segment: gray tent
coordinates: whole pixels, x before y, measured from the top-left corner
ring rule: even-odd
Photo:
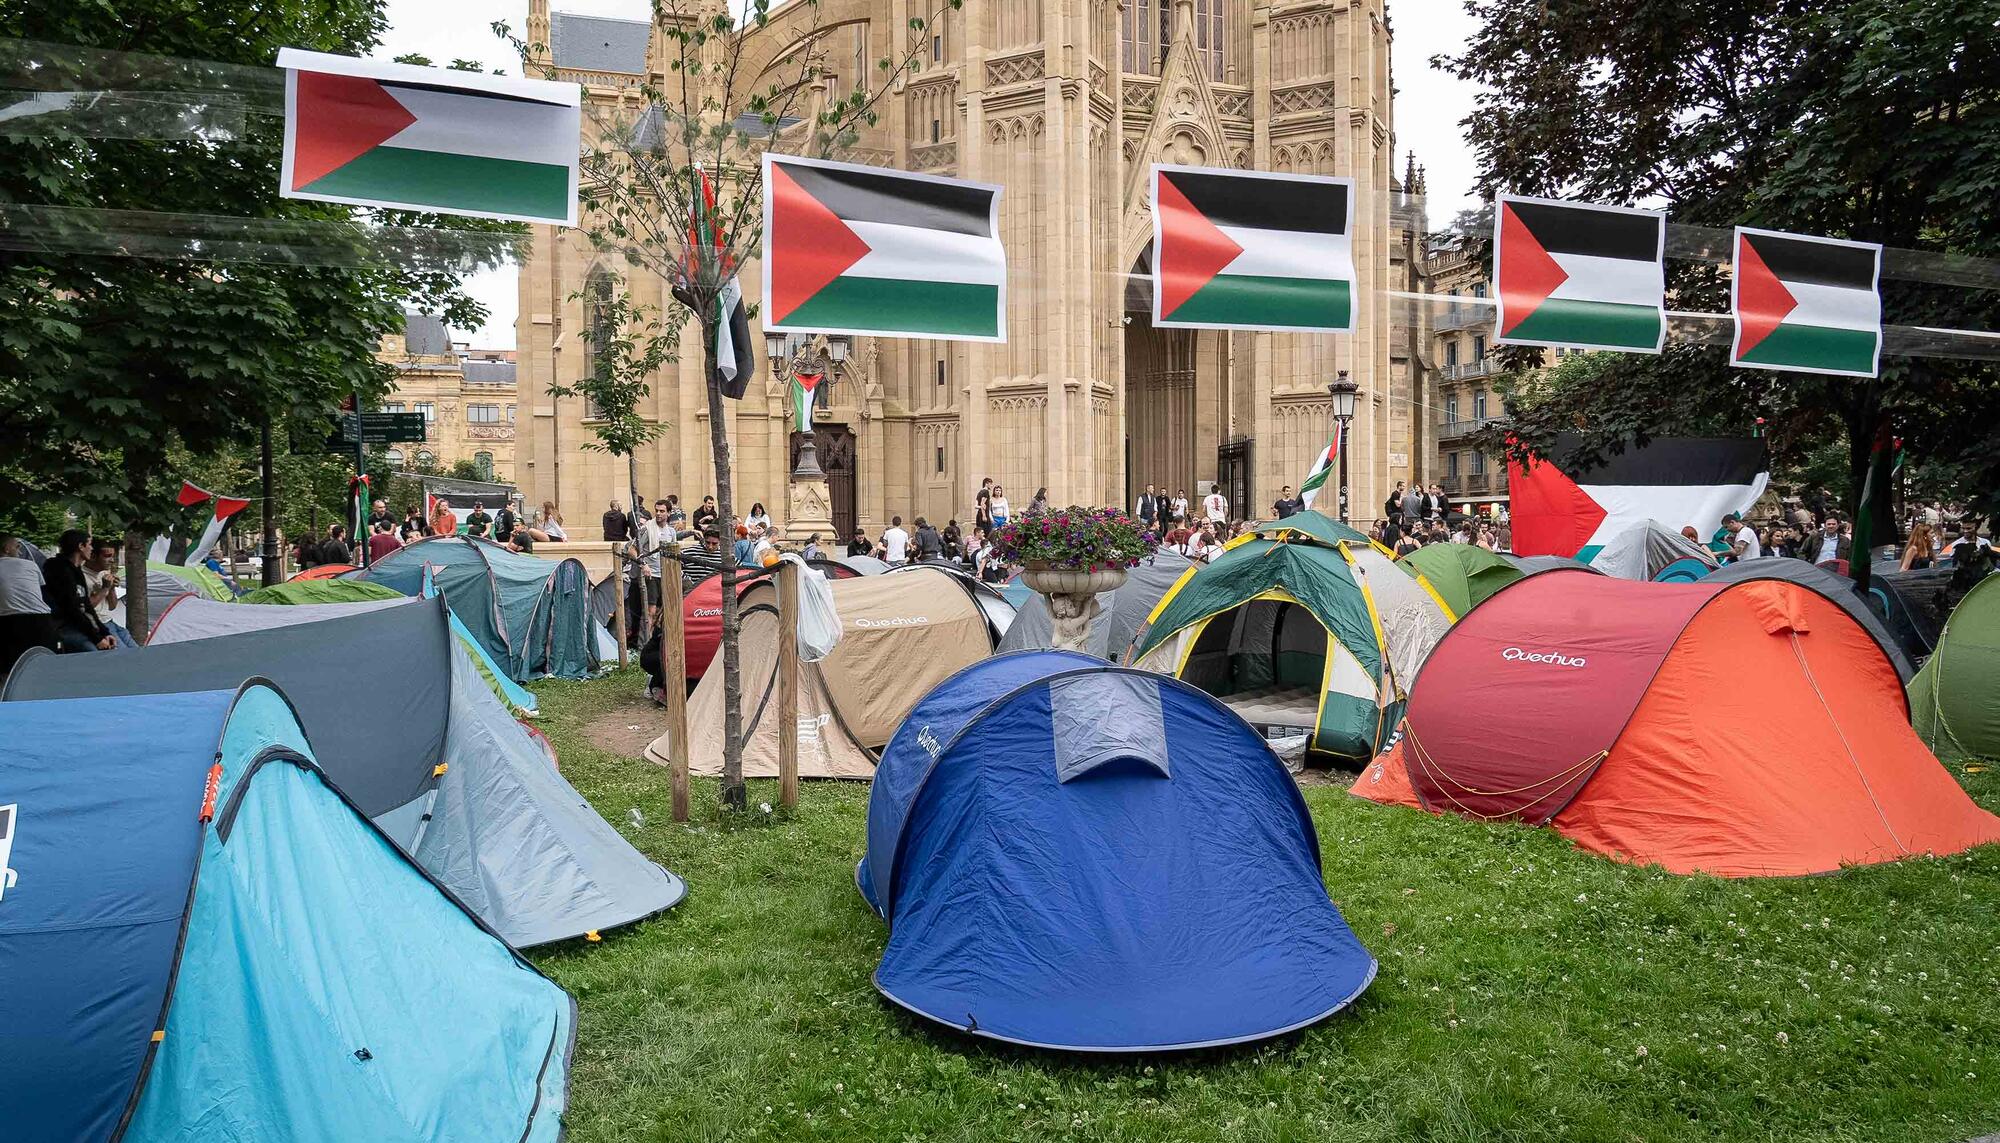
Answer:
[[[1717,565],[1716,557],[1705,548],[1650,519],[1635,523],[1610,537],[1591,560],[1590,566],[1610,576],[1631,580],[1653,580],[1664,570],[1682,559],[1692,561],[1710,570]],[[1692,574],[1702,574],[1698,567]]]
[[[638,921],[675,905],[687,892],[684,883],[640,854],[559,775],[541,747],[495,698],[452,633],[444,602],[435,598],[296,627],[283,627],[102,655],[53,655],[38,649],[21,659],[0,697],[9,700],[194,692],[237,687],[252,676],[274,681],[292,699],[320,766],[341,792],[463,904],[516,947],[534,946]]]
[[[173,600],[156,618],[148,645],[160,645],[326,621],[390,607],[410,605],[421,601],[413,597],[333,603],[282,606],[219,602],[189,592]]]
[[[889,570],[890,564],[876,557],[865,555],[842,555],[834,557],[835,561],[853,570],[865,575],[880,574]]]
[[[1569,557],[1553,555],[1537,555],[1523,556],[1508,552],[1498,553],[1525,575],[1533,575],[1541,572],[1562,569],[1583,570],[1603,575],[1602,571],[1590,565]]]
[[[1728,564],[1703,577],[1704,582],[1734,582],[1746,580],[1774,579],[1792,582],[1816,591],[1837,603],[1860,623],[1884,650],[1906,686],[1915,675],[1915,667],[1888,627],[1851,580],[1833,572],[1793,558],[1770,557],[1746,560]]]
[[[1129,571],[1126,583],[1114,591],[1098,594],[1099,612],[1091,624],[1085,653],[1120,663],[1157,603],[1192,565],[1185,555],[1164,548]],[[1024,603],[994,653],[1050,648],[1053,626],[1046,597],[1035,593]]]

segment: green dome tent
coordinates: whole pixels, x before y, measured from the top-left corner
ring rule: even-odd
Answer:
[[[204,565],[183,566],[160,561],[148,560],[147,564],[150,595],[154,573],[180,581],[183,591],[191,591],[210,599],[227,602],[235,597],[235,593],[221,576]]]
[[[1521,578],[1524,573],[1498,554],[1471,544],[1455,543],[1435,543],[1419,548],[1399,558],[1398,566],[1427,585],[1440,600],[1454,622],[1500,589]]]
[[[1939,636],[1935,650],[1908,687],[1914,726],[1919,736],[1940,760],[1950,762],[1976,758],[2000,758],[2000,576],[1989,576],[1973,587],[1952,612]]]
[[[253,590],[242,596],[238,602],[251,604],[302,605],[361,602],[405,598],[402,593],[381,585],[357,580],[324,579],[290,581]]]
[[[1311,510],[1255,527],[1208,564],[1191,569],[1162,599],[1136,641],[1131,661],[1139,667],[1177,676],[1221,700],[1271,739],[1306,734],[1309,750],[1362,762],[1379,751],[1400,719],[1403,702],[1418,668],[1452,621],[1426,585],[1396,569],[1391,556],[1361,533]]]

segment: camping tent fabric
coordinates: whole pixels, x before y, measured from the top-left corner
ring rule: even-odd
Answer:
[[[1933,568],[1909,571],[1874,571],[1868,600],[1914,664],[1921,666],[1934,651],[1941,630],[1952,609],[1950,585],[1954,575],[1954,568]]]
[[[834,557],[835,561],[863,575],[875,575],[887,571],[890,565],[886,562],[876,557],[864,555],[842,555]]]
[[[356,565],[343,563],[316,565],[297,572],[286,582],[311,582],[321,580],[329,580],[345,576],[360,570]]]
[[[1270,524],[1231,543],[1219,557],[1182,579],[1161,601],[1133,648],[1133,665],[1182,678],[1228,701],[1257,703],[1275,686],[1284,695],[1308,686],[1316,704],[1310,715],[1310,748],[1324,754],[1358,760],[1374,756],[1400,717],[1403,694],[1450,621],[1432,591],[1400,570],[1364,535],[1311,511]],[[1302,608],[1321,629],[1316,638],[1298,630],[1285,605]]]
[[[713,663],[721,642],[722,620],[722,576],[718,573],[707,577],[683,597],[683,636],[685,677],[693,682],[702,678]],[[831,580],[857,578],[862,574],[845,565],[825,560],[810,561],[810,568]],[[738,601],[756,584],[768,581],[774,569],[744,569],[739,570]]]
[[[279,628],[156,646],[116,655],[30,655],[16,668],[3,691],[6,700],[183,693],[232,686],[253,675],[273,679],[287,691],[316,745],[318,762],[345,796],[457,897],[518,948],[629,924],[671,907],[685,895],[685,884],[641,855],[555,772],[540,749],[486,687],[451,631],[443,601],[429,601],[326,620],[305,629]]]
[[[10,1138],[74,1141],[267,1138],[278,1124],[289,1138],[360,1140],[455,1137],[551,1142],[560,1136],[576,1013],[571,1000],[416,869],[321,779],[309,744],[283,695],[262,683],[219,692],[15,703],[0,706],[0,735],[10,743],[3,790],[11,808],[9,865],[16,874],[0,923],[0,1057],[8,1061],[0,1112]]]
[[[835,581],[829,585],[842,627],[841,639],[828,658],[799,666],[799,776],[866,779],[874,773],[874,755],[922,694],[961,668],[992,653],[993,635],[972,597],[950,575],[922,567],[908,572]],[[744,596],[739,648],[743,697],[743,773],[751,778],[777,775],[778,734],[777,697],[778,628],[775,587],[764,581]],[[720,774],[723,753],[724,673],[711,669],[688,699],[690,770],[698,774]],[[647,747],[647,756],[664,765],[669,761],[670,741],[664,734]]]
[[[975,1036],[1040,1047],[1095,1052],[1129,1052],[1202,1047],[1261,1039],[1316,1022],[1349,1004],[1372,980],[1376,966],[1327,897],[1313,825],[1294,782],[1254,732],[1215,700],[1178,681],[1065,652],[1036,651],[996,657],[963,670],[924,696],[887,750],[870,800],[867,853],[858,871],[858,886],[892,928],[874,983],[890,1001]]]
[[[1608,575],[1629,580],[1655,580],[1664,569],[1680,561],[1692,561],[1706,568],[1714,568],[1716,561],[1706,549],[1650,519],[1638,521],[1611,535],[1588,561],[1592,567]]]
[[[1866,629],[1890,659],[1901,679],[1907,684],[1916,671],[1906,652],[1851,580],[1830,570],[1797,559],[1770,557],[1733,562],[1709,572],[1703,579],[1713,583],[1730,583],[1761,579],[1779,579],[1799,584],[1831,599]]]
[[[1972,759],[2000,759],[2000,576],[1989,575],[1977,583],[1951,613],[1932,654],[1908,688],[1916,732],[1941,760],[1955,763]]]
[[[1520,578],[1522,573],[1498,553],[1471,544],[1433,542],[1397,558],[1398,565],[1413,576],[1421,576],[1436,593],[1454,620],[1461,617],[1500,589]]]
[[[203,565],[185,566],[153,561],[147,561],[149,598],[156,581],[156,575],[179,581],[174,593],[192,591],[211,599],[225,601],[234,598],[236,594],[221,576]]]
[[[1874,639],[1830,599],[1789,581],[1653,585],[1561,571],[1530,577],[1504,590],[1453,628],[1432,656],[1410,700],[1404,738],[1357,781],[1352,792],[1371,800],[1549,825],[1586,849],[1628,862],[1723,876],[1804,875],[2000,841],[2000,819],[1977,807],[1910,730],[1902,687]]]
[[[423,592],[426,567],[460,619],[513,680],[521,682],[540,677],[585,678],[597,667],[588,576],[579,560],[552,561],[510,551],[490,541],[469,537],[431,537],[407,545],[360,572],[358,578],[384,585],[410,596]]]
[[[1526,576],[1557,570],[1576,570],[1591,571],[1601,575],[1603,572],[1571,557],[1551,555],[1524,556],[1509,552],[1499,554]]]
[[[1704,578],[1716,568],[1712,562],[1692,557],[1682,557],[1667,564],[1649,578],[1654,582],[1677,583],[1692,583]]]
[[[992,640],[997,643],[1010,628],[1017,614],[1018,605],[994,586],[984,583],[961,565],[944,559],[904,564],[889,568],[887,574],[906,574],[919,569],[928,569],[951,577],[974,601],[989,625]]]
[[[283,583],[253,589],[239,598],[238,603],[284,605],[339,604],[405,598],[402,593],[382,585],[354,579],[304,579],[296,577]]]
[[[1104,660],[1121,661],[1151,612],[1168,590],[1194,565],[1182,554],[1164,549],[1144,559],[1128,571],[1126,582],[1115,590],[1098,594],[1099,613],[1091,620],[1085,652]],[[1026,603],[1022,604],[996,650],[1001,653],[1050,648],[1054,625],[1046,597],[1032,592]]]
[[[221,603],[190,594],[179,599],[159,617],[148,643],[157,645],[236,634],[241,632],[315,623],[332,618],[416,603],[414,599],[396,595],[388,599],[343,603],[302,604],[284,607],[238,603]]]

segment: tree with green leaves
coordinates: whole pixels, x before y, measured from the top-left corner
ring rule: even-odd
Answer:
[[[929,49],[931,23],[963,0],[932,0],[918,5],[894,51],[873,60],[871,75],[846,76],[846,94],[830,94],[829,80],[839,75],[829,42],[847,23],[829,20],[818,0],[796,0],[775,10],[769,0],[749,0],[739,15],[720,0],[653,0],[651,11],[666,53],[654,66],[666,79],[639,87],[636,100],[611,106],[588,105],[580,190],[584,208],[581,227],[595,248],[668,281],[681,310],[667,319],[676,329],[693,319],[700,327],[718,511],[725,522],[735,519],[725,397],[716,362],[722,295],[744,261],[756,256],[762,242],[762,153],[768,150],[826,158],[850,157],[877,121],[877,106],[900,78],[916,69]],[[725,808],[743,809],[741,681],[734,558],[725,543],[721,656],[725,679],[725,723],[722,798]],[[535,61],[548,59],[548,45],[513,40],[534,74]],[[496,33],[512,38],[506,24],[495,24]]]
[[[1722,228],[1739,224],[1866,241],[1944,255],[2000,256],[2000,215],[1991,207],[2000,179],[2000,73],[1978,62],[2000,57],[2000,4],[1993,0],[1724,0],[1636,5],[1620,0],[1465,0],[1480,27],[1462,52],[1433,62],[1485,88],[1464,126],[1480,161],[1480,189],[1665,206],[1672,222]],[[1889,521],[1889,480],[1866,480],[1871,462],[1887,463],[1876,443],[1893,435],[1927,470],[1963,479],[1958,496],[1991,513],[2000,484],[2000,373],[1989,359],[1885,355],[1877,380],[1729,368],[1726,346],[1677,341],[1659,356],[1591,355],[1548,384],[1509,399],[1517,450],[1543,454],[1558,431],[1580,431],[1588,455],[1667,433],[1705,431],[1744,435],[1763,417],[1779,460],[1805,467],[1833,447],[1844,451],[1846,507],[1858,514],[1863,487],[1874,489],[1868,515]],[[1987,271],[1959,272],[1943,256],[1901,273],[1885,267],[1882,316],[1891,325],[1992,329],[2000,300]],[[1669,293],[1675,309],[1728,312],[1728,284],[1714,251],[1677,250],[1669,243]]]
[[[149,536],[177,520],[175,456],[207,457],[254,441],[266,422],[311,434],[344,397],[373,400],[387,390],[393,373],[373,357],[381,335],[401,327],[405,306],[439,312],[454,325],[477,325],[484,312],[458,288],[465,272],[503,260],[519,226],[352,209],[279,197],[283,75],[272,66],[281,46],[359,55],[376,45],[385,25],[383,0],[218,0],[199,6],[164,0],[69,5],[0,0],[0,26],[19,39],[3,49],[10,85],[57,93],[140,92],[144,98],[49,100],[50,113],[10,117],[0,128],[8,159],[0,165],[0,191],[16,236],[37,239],[42,248],[0,250],[0,455],[31,503],[60,505],[125,535],[131,625],[143,631],[148,617],[143,560]],[[385,247],[379,223],[459,228],[468,241],[443,255]]]

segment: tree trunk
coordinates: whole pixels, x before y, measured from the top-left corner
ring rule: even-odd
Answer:
[[[150,623],[146,559],[150,543],[145,534],[138,529],[128,529],[125,534],[124,551],[124,585],[126,596],[126,629],[138,643],[145,644],[150,632]]]
[[[742,810],[748,806],[742,770],[743,737],[741,707],[742,693],[739,648],[739,621],[733,541],[734,527],[732,464],[724,401],[716,371],[717,355],[715,324],[706,316],[714,306],[711,298],[707,306],[694,309],[702,324],[703,376],[707,391],[712,450],[715,468],[718,520],[721,530],[722,621],[721,650],[725,686],[724,739],[721,800],[725,809]]]

